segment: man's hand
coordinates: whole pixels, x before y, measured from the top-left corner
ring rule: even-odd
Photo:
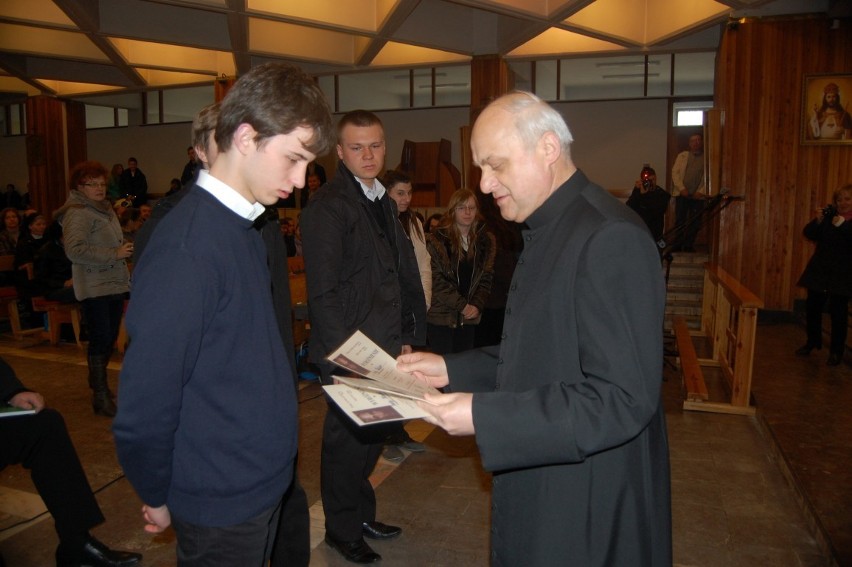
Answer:
[[[158,507],[150,507],[146,505],[142,506],[143,518],[146,520],[145,531],[151,533],[160,533],[170,526],[171,522],[170,513],[166,505]]]
[[[12,397],[8,402],[11,405],[18,408],[27,410],[32,409],[39,413],[44,407],[44,400],[41,394],[34,392],[30,392],[21,392]]]
[[[404,354],[397,358],[397,369],[403,372],[410,373],[435,388],[440,388],[449,384],[447,368],[443,357],[433,353],[417,352],[409,354]]]
[[[475,431],[472,416],[472,402],[473,394],[467,393],[449,393],[451,394],[432,395],[426,394],[425,398],[429,403],[417,401],[419,407],[431,415],[423,419],[442,428],[452,435],[456,436],[473,435]]]
[[[467,304],[463,309],[461,313],[465,319],[474,319],[479,316],[480,312],[478,308],[471,304]]]

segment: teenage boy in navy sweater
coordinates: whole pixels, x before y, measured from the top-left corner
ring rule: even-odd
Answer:
[[[142,499],[147,532],[159,533],[172,524],[177,537],[177,556],[179,565],[264,565],[268,559],[282,495],[291,483],[297,442],[297,408],[288,359],[278,331],[272,302],[270,276],[263,239],[252,225],[265,208],[303,184],[307,164],[333,144],[331,118],[325,99],[313,80],[298,69],[284,64],[265,64],[240,78],[222,102],[215,137],[219,153],[209,172],[202,171],[183,199],[160,221],[134,271],[133,298],[126,317],[131,343],[124,362],[119,393],[124,404],[113,425],[118,455],[127,476]]]

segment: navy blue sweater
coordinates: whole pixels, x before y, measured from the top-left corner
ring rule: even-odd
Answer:
[[[290,369],[275,320],[264,243],[250,221],[235,214],[202,188],[193,185],[180,203],[160,223],[133,273],[132,298],[126,320],[131,343],[123,364],[119,394],[119,411],[113,426],[119,461],[141,499],[150,506],[168,504],[171,514],[185,522],[205,526],[227,526],[241,523],[277,503],[291,482],[297,443],[297,408]]]

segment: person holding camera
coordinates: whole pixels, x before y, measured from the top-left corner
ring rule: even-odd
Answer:
[[[827,364],[833,366],[840,364],[844,354],[847,335],[848,304],[852,291],[852,184],[846,184],[835,191],[832,204],[818,210],[816,216],[803,230],[805,237],[816,243],[816,249],[797,284],[808,289],[806,308],[807,342],[795,352],[799,356],[808,356],[813,349],[822,348],[822,313],[824,305],[828,302],[831,324],[830,351]]]
[[[647,164],[643,168],[631,194],[626,203],[632,209],[637,212],[649,229],[655,241],[660,241],[664,231],[665,215],[669,205],[671,195],[662,188],[657,185],[656,171]]]

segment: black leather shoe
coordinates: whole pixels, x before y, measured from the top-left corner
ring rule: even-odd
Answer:
[[[89,536],[81,551],[76,552],[73,559],[60,545],[56,553],[57,567],[129,567],[137,564],[142,558],[141,554],[117,550],[113,550],[92,536]]]
[[[826,364],[829,366],[836,366],[840,364],[842,359],[842,358],[841,354],[837,353],[831,353],[828,359]]]
[[[807,343],[796,350],[795,353],[798,356],[808,356],[813,349],[819,350],[821,347],[817,346],[813,346]]]
[[[363,538],[349,542],[338,541],[326,533],[325,538],[325,543],[341,554],[347,561],[360,564],[365,564],[378,562],[382,559],[380,555],[372,550]]]
[[[395,526],[387,525],[380,522],[374,521],[363,523],[363,533],[365,537],[378,540],[391,539],[399,536],[402,532],[402,528]]]

